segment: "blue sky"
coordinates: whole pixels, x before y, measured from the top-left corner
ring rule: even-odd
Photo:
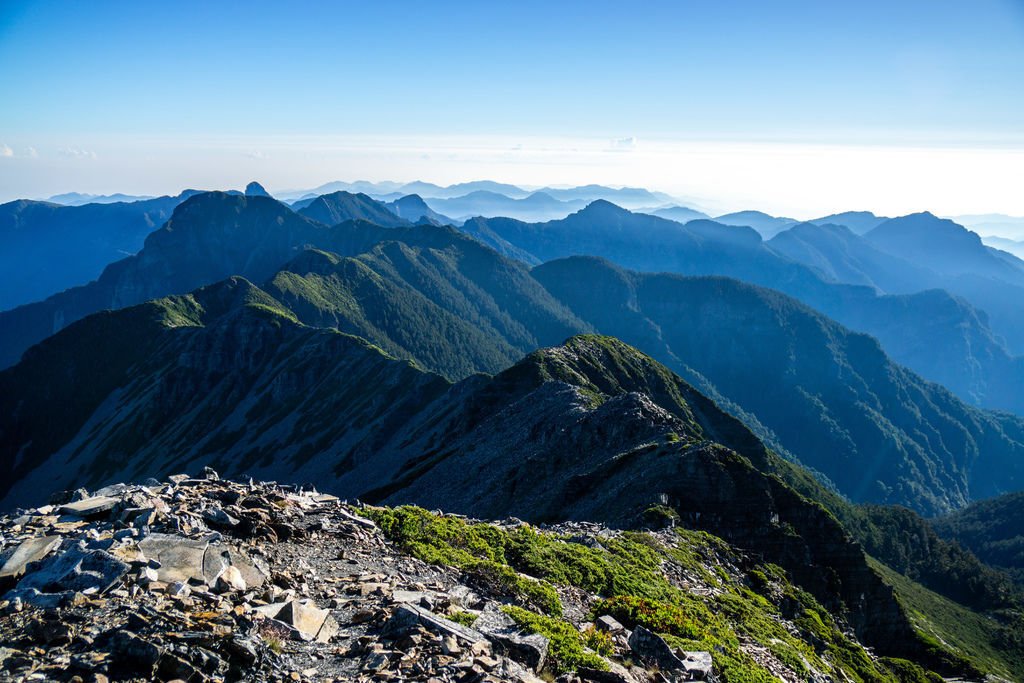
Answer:
[[[650,185],[724,204],[758,201],[793,211],[814,203],[797,195],[778,197],[780,187],[758,188],[758,178],[775,167],[796,186],[822,174],[822,164],[852,182],[834,160],[857,156],[856,171],[935,164],[938,149],[958,179],[1020,167],[1024,123],[1024,2],[1016,1],[930,2],[425,3],[421,2],[302,3],[0,2],[0,199],[70,190],[168,192],[185,185],[230,186],[256,174],[272,189],[316,184],[336,178],[459,180],[487,176],[528,184],[601,182]],[[726,166],[760,158],[740,187],[709,187],[697,167],[709,154]],[[1000,180],[964,199],[962,210],[1024,211],[1020,196],[1002,198]],[[828,201],[870,201],[872,194],[846,196],[831,192]],[[910,202],[929,203],[926,188],[915,189]],[[944,187],[934,201],[951,202]]]

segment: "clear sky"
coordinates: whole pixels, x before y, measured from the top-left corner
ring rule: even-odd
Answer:
[[[315,186],[334,179],[461,181],[485,177],[527,185],[600,183],[645,186],[692,198],[712,209],[758,208],[799,217],[860,207],[890,214],[928,208],[938,213],[1024,212],[1024,0],[805,2],[271,2],[0,2],[0,200],[70,191],[164,194],[186,187],[236,187],[257,178],[272,191]]]

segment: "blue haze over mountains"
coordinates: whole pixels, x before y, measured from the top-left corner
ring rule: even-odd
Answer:
[[[845,212],[804,223],[749,210],[715,217],[675,202],[667,195],[640,189],[593,186],[531,191],[488,180],[443,187],[429,183],[329,183],[313,190],[281,194],[296,212],[328,226],[355,218],[388,227],[425,223],[454,225],[506,255],[532,265],[571,255],[596,255],[638,271],[664,271],[695,275],[722,274],[783,291],[855,330],[876,336],[893,359],[948,387],[972,405],[1024,412],[1016,383],[1024,374],[1019,356],[1024,349],[1024,263],[1009,252],[990,247],[961,225],[924,213],[891,220],[866,212]],[[82,297],[78,288],[44,305],[9,311],[98,277],[105,266],[140,249],[147,235],[168,218],[176,205],[197,192],[190,189],[176,196],[125,202],[77,204],[83,197],[70,193],[71,206],[23,200],[0,206],[0,233],[6,241],[0,273],[0,338],[0,362],[10,366],[27,346],[94,309],[90,306],[59,306],[54,303]],[[99,308],[138,302],[131,298],[96,301]],[[6,320],[34,320],[12,332]],[[266,194],[256,183],[246,194]],[[627,212],[613,201],[636,209]]]
[[[1016,454],[1016,419],[983,414],[967,406],[1024,413],[1024,363],[1013,353],[1024,345],[1018,305],[1000,305],[1002,295],[1024,283],[1024,262],[984,245],[976,234],[925,212],[892,220],[857,211],[800,223],[750,210],[713,219],[680,205],[635,213],[594,195],[606,194],[639,205],[667,197],[646,191],[590,187],[558,191],[566,217],[538,222],[485,214],[460,222],[433,207],[472,206],[482,194],[485,209],[499,195],[508,206],[539,196],[484,181],[445,189],[427,184],[332,183],[287,204],[276,201],[256,182],[241,192],[181,195],[128,203],[71,205],[22,201],[1,206],[12,262],[60,274],[37,288],[78,285],[0,313],[0,362],[11,367],[31,345],[91,314],[188,291],[241,275],[281,302],[305,324],[347,330],[456,380],[478,371],[495,372],[538,345],[555,344],[573,333],[597,331],[617,336],[657,358],[735,411],[762,439],[826,475],[856,499],[903,502],[930,512],[958,508],[980,495],[999,494],[1013,479],[985,481],[988,466],[969,467],[947,435],[939,441],[919,439],[922,428],[903,423],[896,405],[914,405],[915,415],[937,410],[924,431],[947,429],[939,423],[968,425],[971,459],[999,457],[1003,472]],[[529,302],[533,312],[489,327],[489,343],[458,319],[481,321],[481,313],[449,310],[448,340],[431,346],[396,338],[368,304],[360,317],[282,285],[282,272],[337,278],[329,263],[299,256],[309,247],[344,258],[373,253],[388,238],[414,245],[418,232],[446,225],[471,238],[522,267],[534,293],[502,293],[494,305],[505,311],[511,298]],[[922,470],[950,469],[930,484],[879,475],[877,480],[854,482],[867,455],[918,460]],[[876,407],[886,424],[877,438],[891,446],[869,445],[867,431],[850,423],[851,416],[910,381],[917,399],[893,398]],[[876,364],[900,363],[914,372],[887,389],[869,379]],[[548,307],[560,322],[546,333],[511,332]],[[96,270],[113,260],[96,280],[52,266],[60,260],[84,262],[86,254]],[[795,392],[765,401],[767,369],[788,366],[791,374],[767,384]],[[756,347],[733,346],[721,356],[704,356],[701,350],[722,349],[710,336],[752,340]],[[675,273],[681,276],[724,276],[748,283],[747,290],[720,283],[644,273]],[[831,365],[851,368],[838,385],[822,384]],[[840,432],[807,430],[806,422],[821,419],[839,426]],[[42,250],[48,241],[76,244],[75,253]],[[388,279],[409,277],[388,255]],[[764,286],[794,298],[757,292],[754,305],[741,302]],[[926,379],[950,388],[965,404],[927,385]],[[863,343],[832,321],[879,340]],[[442,199],[401,194],[410,189],[450,196]],[[3,286],[9,300],[24,287],[10,280]],[[695,305],[705,296],[714,302],[713,315],[697,315],[708,308]],[[154,216],[172,214],[166,225],[153,231]],[[767,323],[756,323],[761,310],[776,310]],[[407,284],[374,296],[395,297]],[[790,347],[796,361],[774,355]],[[653,214],[695,218],[684,223]],[[848,455],[821,461],[823,452]]]

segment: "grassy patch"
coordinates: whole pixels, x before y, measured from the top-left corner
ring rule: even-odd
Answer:
[[[601,655],[613,652],[609,637],[592,629],[582,633],[562,617],[562,607],[554,585],[578,587],[599,598],[592,606],[592,619],[607,613],[631,628],[641,625],[663,636],[674,648],[712,651],[717,677],[724,683],[766,683],[774,678],[745,649],[748,644],[765,648],[797,677],[823,676],[863,683],[895,683],[906,679],[916,683],[919,671],[898,661],[883,664],[871,657],[858,642],[848,637],[828,612],[812,596],[792,584],[782,568],[767,563],[741,572],[746,563],[727,543],[707,533],[678,529],[669,536],[626,532],[598,540],[596,547],[556,534],[541,532],[527,525],[511,529],[436,514],[414,507],[364,509],[396,544],[424,561],[461,568],[479,580],[485,580],[511,603],[503,608],[524,630],[548,636],[555,671],[569,671],[579,667],[605,668]],[[667,575],[687,577],[704,588],[699,593],[669,581]]]
[[[556,672],[573,671],[580,667],[604,670],[609,668],[607,662],[599,655],[587,650],[587,641],[576,627],[563,620],[534,613],[519,607],[507,606],[502,610],[511,617],[522,630],[531,633],[538,633],[550,639],[549,654],[554,661],[552,667]]]
[[[923,635],[924,641],[934,643],[935,651],[950,650],[978,668],[992,672],[1013,680],[1024,680],[1024,638],[1020,635],[1024,628],[1020,614],[1007,615],[1005,622],[979,614],[921,586],[871,558],[870,563],[896,591],[899,601],[908,611],[915,626]]]

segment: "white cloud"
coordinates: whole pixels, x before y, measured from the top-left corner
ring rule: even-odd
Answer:
[[[5,144],[0,146],[0,157],[13,157],[14,155],[12,148]]]
[[[38,158],[38,151],[34,147],[30,146],[26,150],[26,155],[31,158]]]
[[[245,155],[251,159],[264,160],[269,159],[270,156],[259,150],[252,150]]]
[[[634,150],[637,146],[637,138],[634,136],[630,136],[613,140],[611,142],[609,151],[621,152]]]
[[[95,152],[83,149],[66,147],[62,147],[57,150],[60,155],[72,158],[85,159],[97,159]]]

